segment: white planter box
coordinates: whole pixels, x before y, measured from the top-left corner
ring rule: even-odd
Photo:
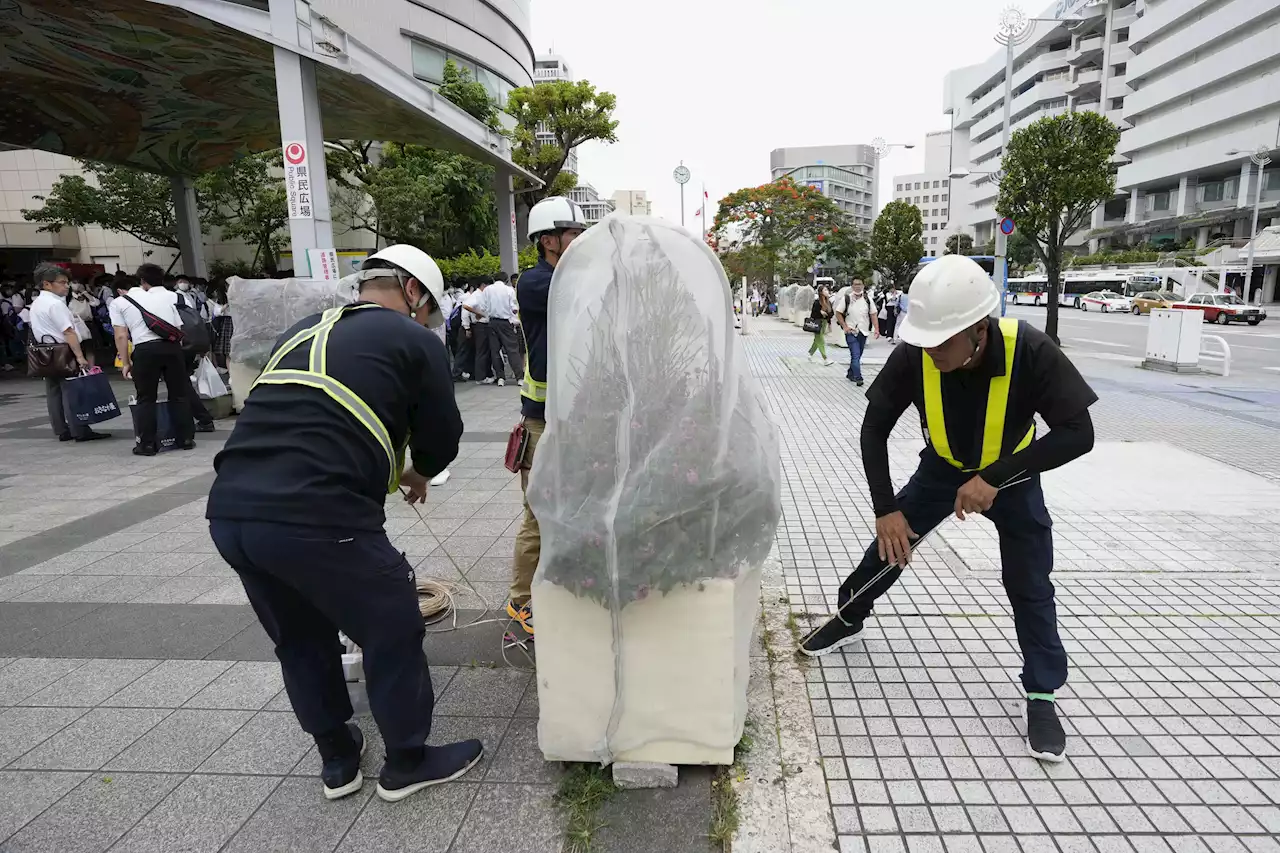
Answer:
[[[546,760],[594,762],[608,759],[676,764],[731,764],[745,718],[751,640],[759,609],[760,569],[749,569],[736,580],[706,580],[701,591],[689,586],[629,604],[620,611],[620,642],[617,659],[609,609],[551,583],[533,586],[533,608],[537,616],[537,674],[540,710],[539,743]],[[607,735],[616,697],[618,710],[615,731]]]

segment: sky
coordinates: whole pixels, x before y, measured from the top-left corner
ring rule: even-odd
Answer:
[[[710,196],[709,219],[716,200],[739,188],[769,180],[769,153],[777,147],[869,143],[878,136],[891,143],[915,143],[914,150],[894,149],[881,163],[879,202],[892,198],[892,175],[921,171],[925,133],[950,127],[942,109],[942,81],[949,69],[984,61],[998,49],[993,37],[1000,12],[1010,0],[888,0],[532,0],[533,42],[538,55],[553,49],[565,59],[574,75],[616,95],[619,142],[609,145],[590,143],[580,148],[580,176],[607,197],[619,189],[647,189],[656,215],[680,221],[680,190],[670,175],[682,160],[694,175],[686,189],[686,221],[692,229],[704,181]],[[1030,13],[1039,13],[1041,2],[1023,6]]]

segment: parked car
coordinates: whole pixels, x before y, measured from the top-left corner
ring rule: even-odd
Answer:
[[[1080,301],[1080,308],[1085,311],[1098,310],[1104,312],[1116,311],[1127,312],[1131,310],[1132,304],[1130,298],[1112,291],[1095,291],[1085,295]]]
[[[1136,315],[1143,314],[1149,314],[1151,310],[1172,308],[1178,299],[1172,292],[1161,292],[1149,291],[1136,294],[1132,301],[1132,313]]]
[[[1247,303],[1234,293],[1223,294],[1219,293],[1202,293],[1193,295],[1185,301],[1170,306],[1177,309],[1198,310],[1204,313],[1204,322],[1215,322],[1222,325],[1227,325],[1232,322],[1246,322],[1255,326],[1267,317],[1265,309]]]

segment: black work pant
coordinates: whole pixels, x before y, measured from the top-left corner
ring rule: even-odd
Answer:
[[[453,363],[453,376],[455,380],[461,379],[464,372],[474,377],[475,348],[474,336],[464,333],[460,335],[457,353]]]
[[[156,433],[156,403],[159,381],[163,377],[168,395],[169,409],[180,443],[192,440],[194,432],[189,400],[190,382],[180,344],[165,341],[151,341],[135,346],[132,357],[132,371],[136,392],[139,421],[137,442],[144,447],[158,448]]]
[[[475,368],[472,379],[480,381],[491,375],[492,346],[490,325],[487,323],[473,322],[471,329],[475,350]],[[499,376],[504,375],[499,372],[493,375]],[[499,357],[499,368],[501,363]]]
[[[195,424],[204,425],[213,425],[213,418],[200,397],[194,383],[189,380],[195,370],[201,357],[193,352],[184,352],[184,361],[188,382],[190,407]]]
[[[319,527],[212,519],[209,527],[219,553],[238,574],[257,616],[275,646],[289,698],[302,729],[315,736],[333,733],[352,717],[353,712],[342,667],[339,630],[361,646],[371,712],[386,742],[388,758],[401,762],[418,759],[431,728],[434,696],[423,645],[425,627],[419,610],[413,570],[384,532],[340,531],[331,526]]]
[[[1018,642],[1024,658],[1022,683],[1028,693],[1052,693],[1065,683],[1067,675],[1067,656],[1058,633],[1053,585],[1050,579],[1053,561],[1052,523],[1046,507],[1039,477],[1034,475],[1028,482],[1000,491],[991,509],[984,514],[996,527],[1000,544],[1003,583],[1011,605]],[[926,459],[897,497],[898,505],[912,530],[922,536],[953,513],[957,489],[974,475],[953,469],[944,473]],[[893,585],[902,572],[895,568],[845,609],[844,605],[886,565],[879,557],[877,541],[872,542],[858,567],[840,588],[838,601],[845,621],[858,626],[871,614],[873,603]]]
[[[894,336],[897,319],[897,314],[895,310],[886,310],[886,318],[879,320],[881,336],[887,340],[892,340]]]
[[[502,358],[504,352],[515,379],[522,379],[524,369],[517,339],[517,333],[514,325],[510,320],[492,318],[489,322],[491,359],[495,376],[502,379],[505,375]]]

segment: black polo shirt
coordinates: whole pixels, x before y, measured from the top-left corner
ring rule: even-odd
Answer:
[[[983,471],[983,478],[996,486],[1018,473],[1008,460],[1037,415],[1050,430],[1074,424],[1098,398],[1075,366],[1044,332],[1020,320],[1009,392],[1001,459]],[[987,345],[976,367],[941,374],[941,393],[948,441],[953,456],[967,468],[976,468],[980,461],[991,378],[1005,375],[1005,343],[997,318],[989,319]],[[923,431],[926,421],[921,348],[904,344],[897,346],[866,393],[869,401],[867,421],[893,426],[910,405],[916,406]],[[924,464],[955,472],[955,468],[939,457],[928,442],[920,455]],[[873,496],[883,505],[886,488],[892,504],[892,484],[871,483]]]

